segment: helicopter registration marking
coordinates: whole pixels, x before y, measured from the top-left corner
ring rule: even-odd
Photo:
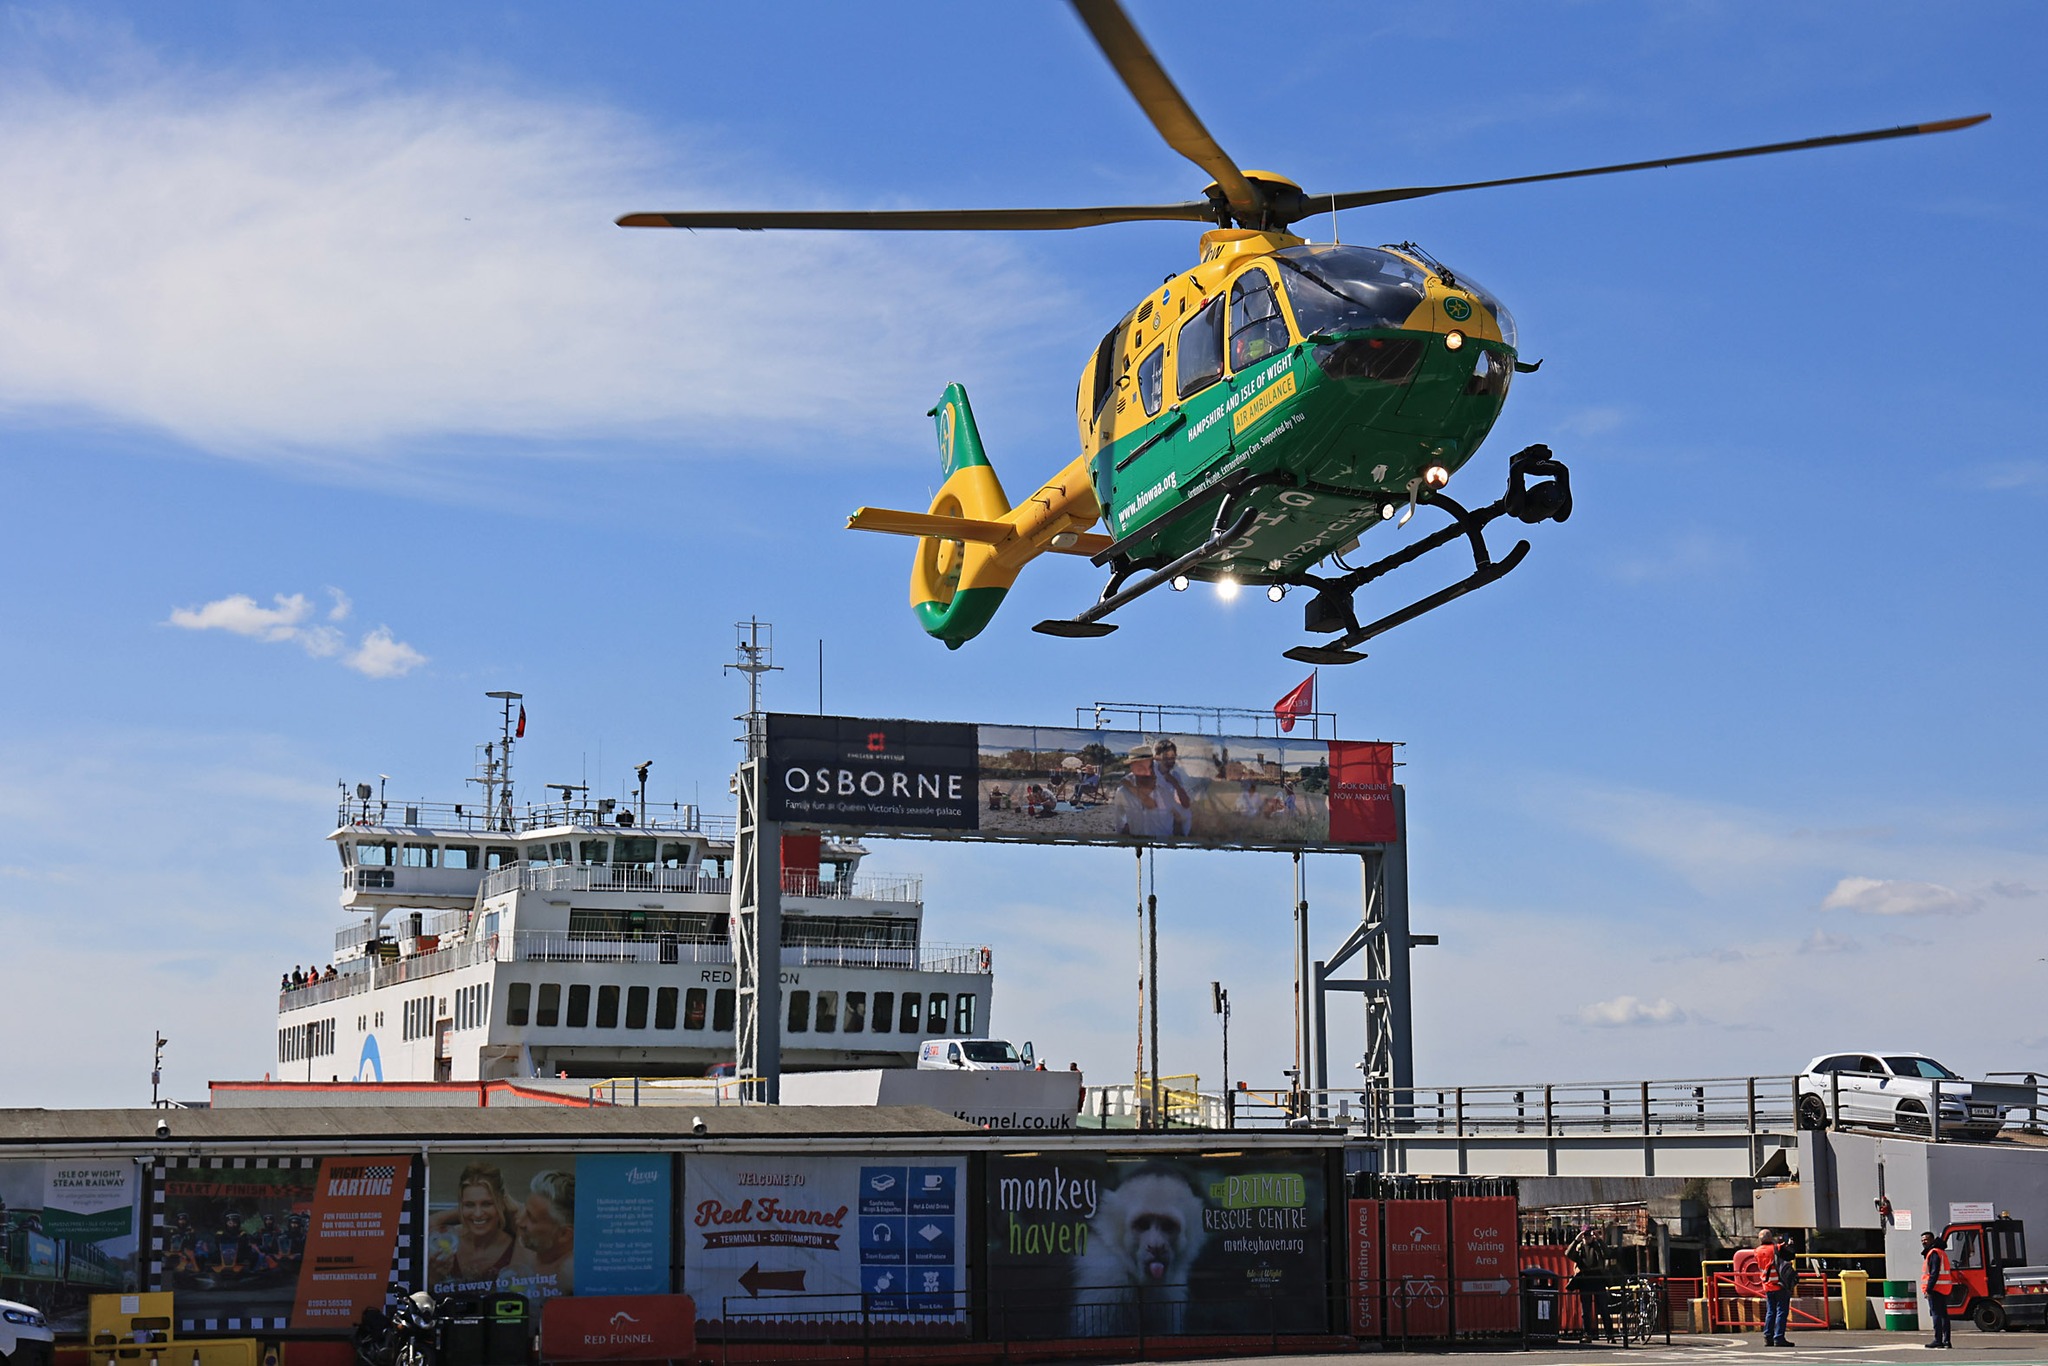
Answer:
[[[1237,409],[1233,419],[1233,431],[1240,434],[1296,393],[1295,375],[1289,373]]]

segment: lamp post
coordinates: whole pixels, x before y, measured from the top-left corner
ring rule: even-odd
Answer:
[[[158,1108],[160,1103],[159,1091],[161,1079],[161,1061],[163,1051],[168,1041],[161,1033],[154,1032],[154,1052],[151,1078],[152,1088],[152,1108]]]
[[[1222,1083],[1225,1124],[1226,1129],[1234,1129],[1234,1094],[1231,1089],[1228,1055],[1228,1030],[1230,1014],[1228,991],[1217,981],[1212,981],[1212,1010],[1220,1019],[1222,1035]]]

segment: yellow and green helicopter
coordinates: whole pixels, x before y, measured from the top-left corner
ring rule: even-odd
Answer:
[[[1156,219],[1205,223],[1197,263],[1150,292],[1103,337],[1082,372],[1075,406],[1081,453],[1020,503],[1011,503],[989,462],[962,386],[949,384],[934,410],[944,480],[927,513],[861,507],[848,527],[917,537],[910,600],[923,630],[955,649],[984,629],[1024,565],[1047,551],[1086,556],[1110,573],[1098,601],[1072,618],[1042,621],[1034,629],[1055,636],[1100,636],[1117,629],[1103,618],[1147,592],[1196,580],[1263,587],[1276,602],[1291,589],[1306,590],[1305,629],[1337,640],[1286,650],[1287,657],[1323,665],[1358,661],[1362,642],[1506,575],[1528,554],[1526,539],[1494,559],[1484,533],[1496,518],[1564,522],[1572,508],[1568,469],[1542,444],[1510,457],[1506,493],[1488,505],[1469,509],[1444,491],[1493,428],[1520,362],[1514,320],[1499,298],[1411,243],[1379,247],[1311,243],[1288,230],[1311,215],[1461,191],[1665,167],[1949,131],[1983,122],[1989,115],[1645,161],[1467,183],[1311,194],[1281,175],[1239,168],[1204,127],[1116,0],[1072,0],[1081,21],[1168,145],[1214,177],[1201,198],[1173,204],[1042,209],[633,213],[616,220],[625,227],[935,231],[1063,229]],[[1475,562],[1466,578],[1361,625],[1353,604],[1357,588],[1462,538]],[[1448,514],[1450,523],[1367,565],[1347,563],[1367,530],[1426,506]]]

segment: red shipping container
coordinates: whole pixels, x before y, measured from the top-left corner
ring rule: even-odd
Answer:
[[[1452,1278],[1457,1298],[1458,1331],[1515,1331],[1519,1321],[1518,1204],[1514,1197],[1454,1197],[1451,1202],[1452,1243]]]
[[[1449,1289],[1451,1281],[1448,1253],[1447,1204],[1442,1200],[1391,1200],[1385,1204],[1385,1255],[1387,1284],[1386,1331],[1392,1337],[1445,1337],[1450,1332]]]
[[[1379,1226],[1381,1201],[1349,1200],[1348,1213],[1350,1257],[1349,1286],[1352,1332],[1359,1337],[1377,1337],[1381,1331],[1382,1281],[1383,1272]]]

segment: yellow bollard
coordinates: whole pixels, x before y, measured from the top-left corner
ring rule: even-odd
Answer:
[[[1840,1295],[1843,1327],[1848,1330],[1856,1331],[1868,1328],[1868,1272],[1847,1268],[1839,1274]]]

